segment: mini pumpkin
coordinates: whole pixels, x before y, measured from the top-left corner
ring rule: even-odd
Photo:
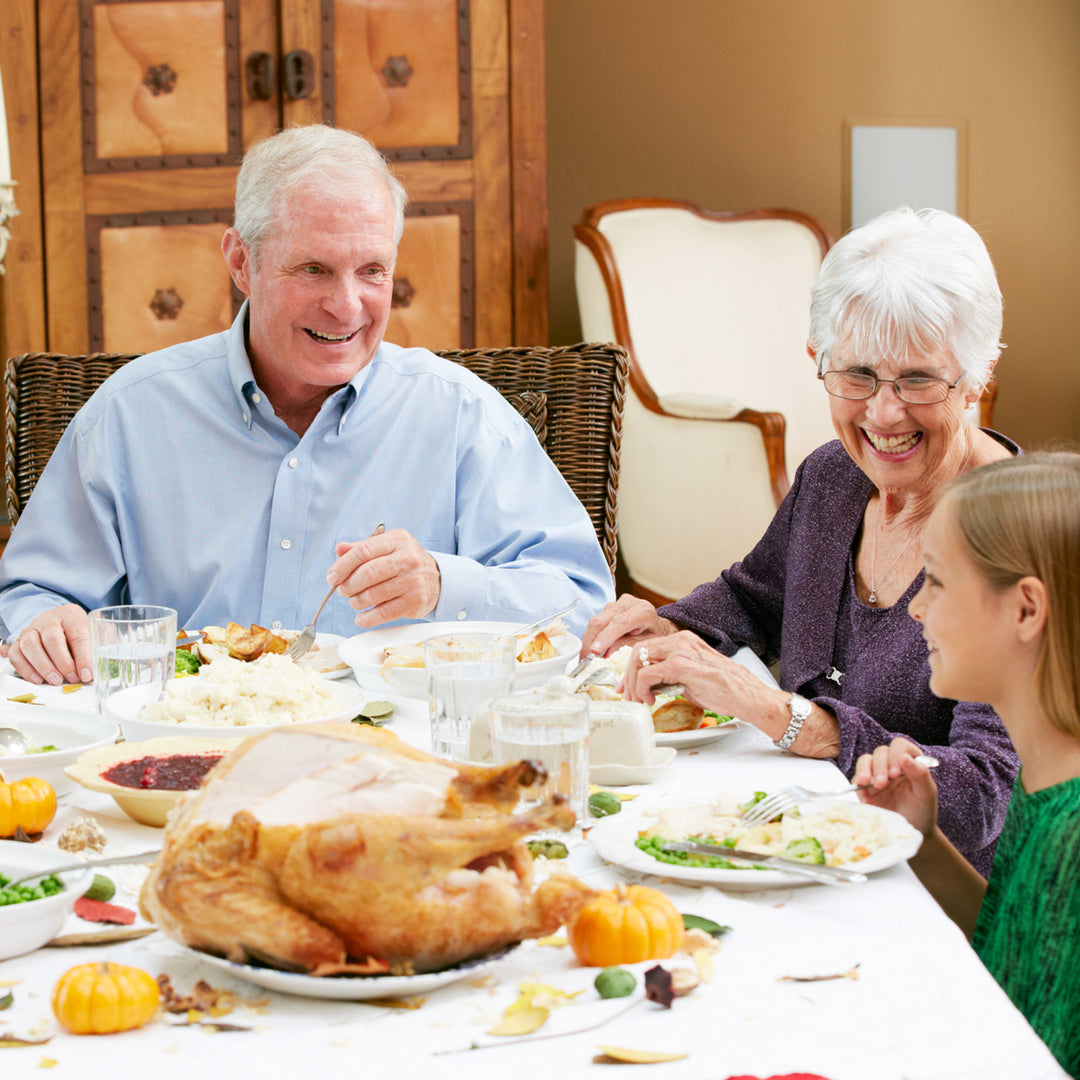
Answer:
[[[53,992],[52,1005],[55,1016],[67,1030],[75,1034],[107,1034],[137,1028],[152,1018],[157,1010],[160,996],[158,984],[150,974],[138,968],[106,962],[95,962],[70,968],[58,981]]]
[[[56,814],[57,802],[55,792],[51,784],[42,778],[29,777],[9,783],[0,778],[0,837],[7,838],[15,836],[20,827],[27,834],[40,833],[50,824]]]
[[[616,966],[651,959],[660,959],[672,956],[683,943],[684,927],[682,917],[668,898],[660,891],[644,886],[620,886],[614,891],[602,893],[586,902],[569,928],[569,941],[578,960],[584,965],[602,967]]]

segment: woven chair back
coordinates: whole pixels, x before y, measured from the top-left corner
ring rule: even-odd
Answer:
[[[614,577],[617,548],[616,516],[623,405],[627,374],[627,355],[619,345],[581,344],[563,347],[512,347],[441,351],[439,355],[463,365],[495,387],[531,425],[538,439],[588,513]],[[37,352],[7,359],[4,374],[6,401],[5,475],[8,517],[14,526],[51,454],[74,415],[106,378],[134,356],[130,354],[96,354],[81,356]]]

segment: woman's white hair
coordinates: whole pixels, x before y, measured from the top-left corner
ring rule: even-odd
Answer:
[[[870,365],[879,360],[905,361],[909,355],[927,356],[945,349],[957,360],[967,382],[984,387],[1001,350],[1002,298],[991,259],[979,234],[968,223],[944,211],[929,209],[916,211],[906,207],[884,213],[840,239],[825,256],[811,296],[809,344],[814,351],[821,374],[838,347],[844,349],[847,361]]]
[[[260,141],[245,154],[237,179],[234,218],[234,226],[256,260],[260,246],[276,225],[280,201],[289,193],[309,185],[316,185],[322,190],[340,194],[341,199],[348,199],[364,184],[383,183],[390,197],[393,209],[394,243],[399,243],[403,230],[407,194],[386,161],[371,143],[353,132],[318,124],[290,128]]]

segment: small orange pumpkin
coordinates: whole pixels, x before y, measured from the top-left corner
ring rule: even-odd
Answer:
[[[52,1008],[57,1018],[68,1031],[75,1034],[108,1034],[140,1027],[157,1013],[160,995],[158,984],[152,976],[141,969],[107,962],[94,962],[73,967],[60,977],[53,991]]]
[[[0,778],[0,837],[7,838],[14,836],[20,827],[27,834],[40,833],[49,825],[55,816],[57,805],[55,792],[49,781],[36,777],[29,777],[9,783]]]
[[[578,960],[586,966],[607,967],[669,957],[681,947],[684,939],[684,920],[667,896],[658,890],[643,886],[625,886],[620,883],[615,891],[602,893],[586,902],[569,928],[569,941]]]

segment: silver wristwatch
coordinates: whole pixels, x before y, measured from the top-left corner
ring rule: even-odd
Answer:
[[[810,715],[813,707],[809,700],[797,694],[792,694],[789,700],[789,706],[791,713],[791,719],[783,735],[775,744],[780,750],[788,750],[796,739],[804,723]]]

